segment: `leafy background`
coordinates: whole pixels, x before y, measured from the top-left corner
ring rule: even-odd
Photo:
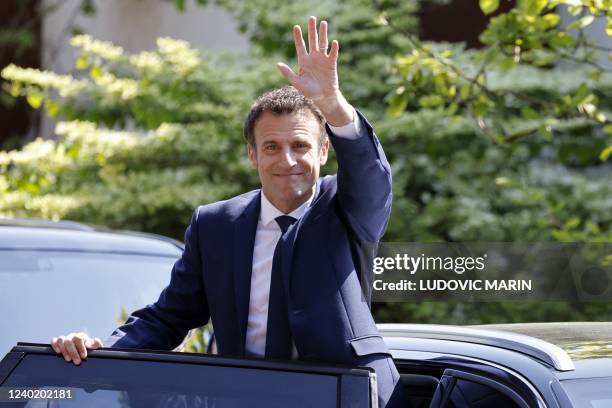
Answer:
[[[339,69],[342,89],[349,101],[362,110],[375,126],[393,168],[394,209],[384,241],[409,242],[513,241],[612,242],[612,192],[610,156],[612,152],[612,74],[595,57],[610,50],[592,43],[581,31],[597,18],[608,20],[607,36],[612,36],[612,5],[610,1],[567,0],[520,0],[509,12],[498,12],[499,1],[480,0],[481,9],[494,17],[481,35],[482,49],[467,49],[459,44],[421,42],[418,38],[418,1],[372,1],[366,0],[301,2],[281,0],[217,0],[218,4],[233,12],[253,46],[248,56],[195,50],[183,41],[160,37],[154,50],[131,54],[117,46],[78,34],[70,43],[81,52],[75,63],[80,75],[72,76],[9,65],[2,71],[7,93],[60,120],[56,128],[57,140],[38,139],[17,150],[0,152],[0,216],[75,220],[117,228],[155,232],[180,238],[195,206],[223,199],[259,186],[256,175],[247,165],[241,125],[254,97],[285,82],[275,69],[275,61],[295,62],[290,27],[314,14],[329,21],[332,36],[341,42]],[[533,321],[611,320],[611,303],[523,302],[484,304],[439,302],[374,304],[376,321],[470,324]],[[561,7],[576,17],[574,23],[564,27],[559,24]],[[334,173],[333,163],[324,171]]]

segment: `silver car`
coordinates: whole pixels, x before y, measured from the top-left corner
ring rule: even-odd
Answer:
[[[169,283],[172,266],[181,253],[183,246],[179,241],[152,234],[121,232],[112,232],[73,222],[54,222],[42,220],[13,220],[1,219],[0,224],[0,309],[3,315],[0,333],[0,355],[5,355],[18,341],[47,342],[57,334],[82,331],[105,339],[117,325],[124,315],[155,301],[165,286]]]

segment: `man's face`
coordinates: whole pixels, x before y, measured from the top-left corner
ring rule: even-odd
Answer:
[[[262,186],[263,191],[272,204],[284,213],[289,213],[302,204],[314,193],[316,182],[319,176],[320,166],[326,164],[329,145],[328,139],[319,149],[319,143],[321,132],[320,126],[313,114],[309,110],[279,115],[269,112],[264,112],[258,119],[254,127],[255,147],[248,145],[248,155],[253,168],[257,169]]]

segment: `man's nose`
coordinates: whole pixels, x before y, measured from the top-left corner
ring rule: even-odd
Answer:
[[[283,162],[287,163],[290,166],[294,166],[297,162],[294,153],[291,149],[292,148],[284,148],[282,154],[282,156]]]

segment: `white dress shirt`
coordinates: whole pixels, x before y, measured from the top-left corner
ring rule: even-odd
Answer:
[[[248,318],[245,349],[248,355],[265,356],[269,298],[273,257],[276,245],[281,235],[280,228],[275,220],[277,216],[288,215],[299,220],[304,214],[312,202],[314,194],[304,203],[289,214],[285,214],[273,206],[262,191],[261,198],[261,208],[256,233],[253,255]],[[333,132],[337,136],[350,139],[355,139],[360,136],[361,123],[358,116],[355,112],[353,122],[341,127],[330,126]],[[293,344],[292,358],[297,359],[297,350]]]

